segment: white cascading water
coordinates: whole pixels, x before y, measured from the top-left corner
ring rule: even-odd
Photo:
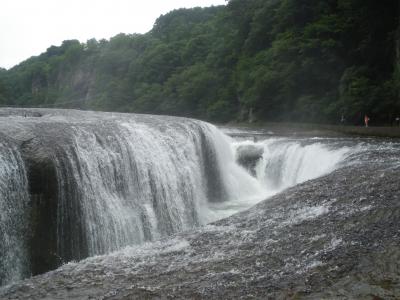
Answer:
[[[350,150],[346,148],[333,150],[316,143],[301,146],[299,142],[281,139],[269,139],[255,143],[250,141],[235,141],[210,124],[192,120],[146,116],[126,119],[105,118],[95,123],[74,123],[65,118],[53,119],[64,125],[62,142],[53,146],[58,186],[57,231],[57,255],[66,261],[110,252],[128,245],[139,244],[217,220],[247,208],[285,188],[332,171]],[[23,218],[29,198],[25,166],[17,149],[2,149],[0,155],[0,231],[0,241],[6,241],[0,248],[0,268],[6,271],[2,283],[23,277],[27,266],[25,241],[17,235],[24,225]],[[256,177],[236,162],[236,151],[239,146],[248,144],[263,148],[263,154],[256,166]],[[21,219],[20,223],[12,230],[12,224]]]
[[[231,197],[229,201],[215,205],[213,209],[219,212],[219,217],[225,217],[251,207],[260,201],[280,192],[287,188],[306,181],[312,179],[322,176],[331,172],[351,153],[351,148],[343,147],[336,149],[332,149],[327,146],[318,142],[304,145],[299,141],[283,138],[271,138],[256,142],[249,140],[241,141],[237,141],[225,136],[225,139],[230,139],[225,143],[231,146],[231,153],[237,153],[239,147],[248,146],[253,147],[257,149],[261,149],[262,156],[257,162],[254,169],[255,173],[253,180],[251,185],[246,184],[244,189],[245,193],[241,193],[239,197]],[[230,186],[234,189],[241,189],[243,186],[234,180]],[[225,147],[225,152],[228,152],[229,147]],[[233,154],[224,156],[231,158]],[[239,176],[235,177],[240,181]]]
[[[58,246],[61,257],[80,257],[105,253],[115,250],[127,245],[137,244],[201,225],[220,218],[220,214],[212,209],[212,204],[239,199],[258,196],[264,191],[259,183],[242,168],[236,164],[229,138],[224,135],[215,127],[205,123],[187,120],[181,123],[167,122],[158,127],[157,122],[150,124],[127,121],[114,123],[111,128],[89,128],[85,126],[74,126],[72,131],[73,145],[62,149],[65,153],[58,158],[59,203]],[[70,220],[78,220],[81,225],[69,224]],[[74,228],[82,228],[73,234],[68,234]]]
[[[213,126],[208,125],[208,130],[216,150],[216,154],[218,167],[222,175],[223,184],[227,192],[227,197],[226,201],[212,201],[208,203],[207,212],[204,216],[204,223],[208,223],[226,217],[251,206],[253,204],[265,199],[269,194],[265,187],[260,181],[249,174],[248,171],[239,165],[236,160],[236,149],[234,140]]]
[[[301,145],[300,141],[292,141],[285,139],[271,139],[261,142],[264,152],[262,160],[256,167],[257,177],[265,186],[268,190],[278,192],[284,189],[306,181],[332,172],[344,159],[349,153],[350,149],[345,147],[337,149],[330,149],[325,145],[318,142],[306,145]]]
[[[27,252],[26,236],[27,224],[26,208],[29,204],[29,199],[26,174],[24,164],[18,151],[14,146],[8,144],[0,143],[0,285],[5,284],[20,279],[28,274],[29,270],[29,262]]]
[[[83,215],[83,232],[88,255],[107,253],[127,245],[140,243],[199,225],[200,221],[199,215],[200,207],[206,205],[205,175],[202,171],[201,138],[196,129],[189,124],[182,124],[180,128],[169,128],[167,123],[162,129],[134,122],[122,122],[110,131],[105,130],[106,135],[99,135],[96,131],[82,127],[74,127],[73,131],[74,143],[72,148],[67,150],[67,160],[62,164],[69,165],[70,173],[59,175],[60,185],[73,186]],[[59,249],[68,249],[70,241],[59,239]],[[61,203],[67,203],[71,198],[70,192],[61,195]],[[71,213],[66,206],[61,206],[60,217]],[[62,231],[65,227],[61,220],[59,227]]]

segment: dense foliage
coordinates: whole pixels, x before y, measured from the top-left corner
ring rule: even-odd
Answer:
[[[249,118],[278,121],[337,122],[344,116],[348,123],[360,123],[365,113],[377,124],[388,123],[400,113],[399,2],[395,0],[230,0],[226,6],[175,10],[157,19],[153,29],[146,34],[120,34],[108,40],[88,40],[85,44],[75,40],[64,41],[60,47],[52,46],[39,56],[30,58],[8,71],[0,69],[0,104],[27,106],[69,107],[113,111],[138,112],[190,116],[214,121],[245,120]]]

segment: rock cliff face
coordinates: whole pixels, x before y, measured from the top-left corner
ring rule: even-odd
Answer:
[[[364,154],[357,164],[336,171],[328,176],[304,183],[257,205],[249,210],[199,229],[178,234],[169,239],[137,247],[132,247],[108,256],[97,257],[66,265],[55,271],[3,288],[0,292],[1,299],[27,298],[32,299],[66,299],[105,298],[109,299],[216,298],[224,299],[243,298],[286,299],[396,299],[400,297],[400,199],[398,149],[390,151],[374,150]]]

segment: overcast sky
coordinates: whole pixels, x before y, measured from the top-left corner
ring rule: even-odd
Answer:
[[[177,8],[188,7],[218,5],[225,4],[226,0],[89,0],[0,0],[0,67],[9,68],[34,55],[39,55],[52,45],[61,45],[62,40],[71,39],[77,39],[83,42],[93,37],[97,39],[109,38],[119,33],[144,33],[150,30],[156,19],[160,15]]]

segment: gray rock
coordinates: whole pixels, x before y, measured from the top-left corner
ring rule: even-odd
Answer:
[[[236,157],[238,163],[245,168],[253,175],[255,175],[255,168],[258,162],[262,157],[264,150],[262,146],[250,145],[242,145],[237,148]]]

